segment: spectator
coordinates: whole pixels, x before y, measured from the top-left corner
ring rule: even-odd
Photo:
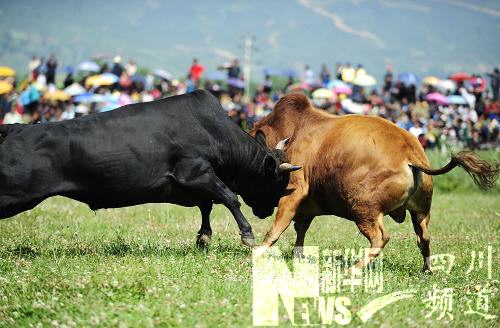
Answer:
[[[314,74],[313,70],[308,66],[310,65],[305,65],[304,71],[303,82],[307,84],[308,86],[312,86],[314,83]]]
[[[114,63],[111,73],[119,77],[121,77],[122,74],[124,70],[123,66],[121,64],[121,56],[118,55],[114,57]]]
[[[54,85],[55,83],[56,76],[57,60],[54,54],[51,54],[46,64],[46,81],[47,85]]]
[[[230,78],[239,79],[241,74],[241,70],[238,59],[233,59],[232,63],[231,64],[228,68],[228,78]]]
[[[500,72],[499,68],[495,68],[493,71],[493,73],[489,74],[491,80],[490,83],[492,89],[493,97],[492,97],[494,102],[495,101],[499,100],[500,86]]]
[[[320,77],[323,87],[327,87],[328,83],[329,84],[331,76],[330,72],[326,65],[327,64],[323,64],[320,73]]]
[[[198,63],[198,59],[196,58],[194,58],[191,66],[189,69],[188,73],[191,77],[197,88],[199,85],[199,81],[202,75],[205,70],[205,67],[202,65]]]
[[[11,106],[10,111],[7,113],[5,115],[3,119],[3,124],[10,124],[19,123],[23,123],[23,121],[22,117],[17,111],[17,110],[16,106]]]

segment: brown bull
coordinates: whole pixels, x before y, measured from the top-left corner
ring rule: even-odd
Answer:
[[[499,173],[499,164],[492,165],[481,159],[473,152],[464,151],[457,153],[445,167],[436,170],[432,170],[422,147],[414,136],[390,122],[381,118],[355,115],[334,116],[312,107],[303,94],[290,94],[280,100],[271,114],[259,121],[251,132],[262,142],[272,145],[285,138],[290,138],[286,151],[288,158],[295,164],[302,166],[303,170],[292,173],[286,194],[280,200],[276,218],[258,253],[262,252],[274,243],[294,219],[297,236],[295,247],[303,247],[306,232],[315,216],[322,215],[335,215],[354,221],[361,232],[371,243],[371,249],[367,260],[360,260],[355,267],[360,268],[376,257],[389,240],[389,235],[383,224],[383,216],[387,214],[399,223],[404,222],[406,211],[410,212],[419,247],[424,259],[423,271],[430,271],[430,239],[428,230],[433,188],[431,175],[445,174],[458,165],[464,168],[479,186],[485,189],[494,186]]]

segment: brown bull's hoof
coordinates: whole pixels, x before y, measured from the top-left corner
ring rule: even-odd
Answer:
[[[256,246],[255,239],[253,237],[249,237],[241,236],[241,240],[243,244],[244,245],[252,248]]]
[[[204,249],[208,247],[211,242],[211,238],[209,235],[203,234],[201,235],[199,235],[196,242],[196,246],[199,248]]]

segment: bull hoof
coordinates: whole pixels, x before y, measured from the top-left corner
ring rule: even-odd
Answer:
[[[433,274],[433,272],[431,268],[427,267],[424,266],[422,270],[422,274],[423,273],[431,275]]]
[[[241,240],[243,244],[244,245],[249,247],[252,248],[256,246],[255,240],[253,236],[249,237],[241,236]]]
[[[202,235],[199,235],[196,242],[196,246],[201,249],[204,249],[208,247],[211,242],[211,236],[204,234],[200,234]]]
[[[293,251],[292,252],[292,256],[296,258],[303,258],[301,259],[305,258],[303,251],[303,247],[294,247]]]

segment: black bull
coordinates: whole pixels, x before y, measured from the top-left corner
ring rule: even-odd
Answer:
[[[299,169],[287,163],[285,153],[278,149],[270,149],[241,130],[227,116],[216,98],[204,91],[196,91],[189,94],[147,103],[129,105],[113,111],[62,122],[31,125],[0,125],[0,219],[7,218],[34,207],[49,196],[60,195],[86,203],[91,209],[114,208],[146,203],[165,202],[188,206],[199,206],[202,216],[202,224],[198,236],[198,244],[208,243],[212,234],[209,218],[213,202],[221,203],[229,209],[238,225],[243,243],[251,247],[255,244],[251,226],[241,212],[237,194],[251,207],[255,215],[261,218],[271,215],[287,185],[290,171]]]

